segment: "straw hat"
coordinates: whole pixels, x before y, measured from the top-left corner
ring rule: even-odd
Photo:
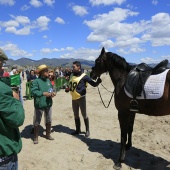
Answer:
[[[48,67],[48,65],[47,67],[44,63],[43,65],[40,65],[37,69],[37,70],[39,73],[44,70],[49,68]]]
[[[8,60],[8,57],[7,56],[1,48],[0,49],[0,59],[7,60]]]

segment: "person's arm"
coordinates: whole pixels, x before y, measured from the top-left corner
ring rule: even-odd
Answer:
[[[24,120],[25,118],[25,114],[23,106],[21,102],[13,97],[8,95],[6,95],[1,92],[0,95],[0,113],[1,121],[3,121],[10,127],[15,128],[20,126],[23,125]]]
[[[87,75],[86,75],[83,77],[85,81],[89,83],[91,86],[95,87],[99,85],[102,81],[99,77],[97,80],[98,81],[94,81]]]
[[[32,81],[31,86],[31,95],[34,97],[39,97],[43,96],[43,92],[39,89],[39,86],[37,81]]]
[[[17,99],[18,101],[19,99],[19,91],[17,94],[17,92],[13,90],[13,97]]]
[[[31,95],[34,97],[40,97],[44,96],[48,97],[52,97],[51,93],[47,92],[42,92],[39,88],[38,81],[37,83],[36,78],[31,84]]]

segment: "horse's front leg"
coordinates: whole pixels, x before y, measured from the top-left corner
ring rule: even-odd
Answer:
[[[118,113],[118,117],[121,131],[121,144],[119,157],[117,162],[115,163],[114,168],[115,169],[117,170],[121,168],[121,163],[124,162],[125,156],[125,148],[127,140],[127,135],[129,123],[129,119],[130,113],[122,112],[119,111]]]
[[[126,144],[126,148],[125,148],[127,152],[131,147],[132,145],[132,135],[134,123],[136,113],[132,112],[130,114],[129,120],[130,118],[128,128],[128,143]]]

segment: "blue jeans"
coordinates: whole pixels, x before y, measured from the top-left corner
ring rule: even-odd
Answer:
[[[12,157],[13,158],[9,160],[11,161],[5,161],[2,163],[0,163],[0,170],[18,170],[18,159],[17,155],[13,155]]]

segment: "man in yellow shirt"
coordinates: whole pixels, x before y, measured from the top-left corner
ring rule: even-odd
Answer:
[[[89,128],[89,119],[86,112],[86,91],[87,83],[94,87],[98,86],[101,82],[101,80],[99,77],[96,82],[92,80],[89,76],[82,72],[81,68],[81,64],[79,61],[75,61],[74,63],[73,61],[73,75],[70,79],[69,82],[69,87],[64,90],[67,92],[69,92],[69,90],[72,97],[72,107],[74,114],[76,129],[76,131],[71,134],[73,135],[77,135],[81,133],[80,126],[79,108],[80,108],[82,116],[83,116],[86,129],[85,137],[89,137],[90,133]]]

